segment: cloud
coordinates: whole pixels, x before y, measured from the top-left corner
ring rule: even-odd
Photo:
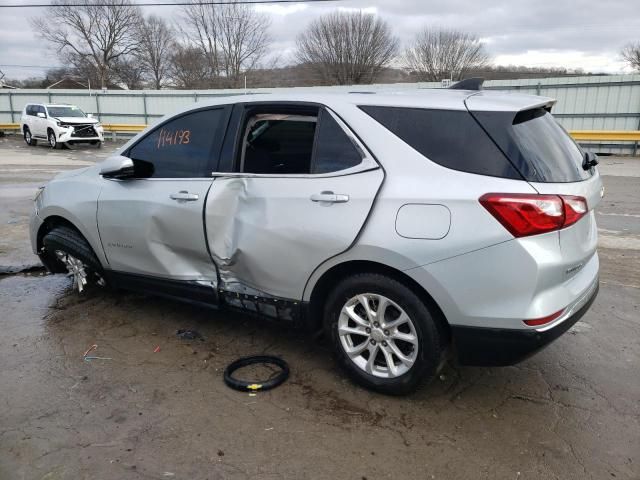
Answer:
[[[625,68],[619,57],[619,49],[628,42],[640,40],[640,16],[630,12],[637,12],[637,0],[491,0],[448,0],[444,2],[427,2],[423,0],[343,0],[339,2],[327,2],[279,5],[257,5],[256,10],[271,17],[272,50],[284,61],[292,58],[296,36],[304,31],[309,22],[321,15],[339,9],[351,11],[360,10],[378,15],[389,22],[402,45],[407,45],[420,30],[426,27],[455,29],[474,33],[480,36],[496,64],[516,64],[581,68],[597,72],[618,72]],[[11,67],[0,67],[9,77],[22,78],[44,71],[47,67],[58,65],[57,55],[33,33],[27,20],[29,16],[47,14],[46,8],[34,9],[0,9],[0,64],[22,64],[39,66],[30,70]],[[158,13],[168,19],[178,17],[179,9],[174,7],[143,8],[144,13]]]

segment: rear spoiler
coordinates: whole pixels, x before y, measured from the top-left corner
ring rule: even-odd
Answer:
[[[485,111],[500,111],[517,113],[523,111],[537,109],[544,109],[550,112],[557,100],[553,98],[529,95],[512,92],[506,92],[497,90],[485,91],[472,93],[463,101],[470,112]]]

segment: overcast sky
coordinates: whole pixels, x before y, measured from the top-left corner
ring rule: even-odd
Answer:
[[[578,68],[594,72],[618,73],[627,71],[619,56],[620,47],[631,41],[640,41],[640,11],[637,0],[388,0],[340,0],[335,2],[304,4],[261,5],[254,7],[272,17],[273,50],[279,52],[284,60],[291,58],[297,36],[312,19],[336,9],[359,9],[376,14],[388,21],[404,46],[424,26],[446,27],[476,33],[485,42],[494,64]],[[31,31],[28,17],[48,14],[46,8],[0,9],[0,68],[8,78],[23,78],[42,75],[47,68],[60,65],[55,53]],[[160,14],[170,20],[177,18],[178,7],[143,7],[143,12]],[[0,0],[0,4],[18,3],[18,0]],[[8,65],[29,65],[24,68]]]

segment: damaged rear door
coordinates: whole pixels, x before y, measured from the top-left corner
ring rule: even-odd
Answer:
[[[235,107],[233,117],[237,123],[234,136],[229,141],[233,142],[234,160],[230,173],[216,173],[206,204],[205,220],[210,252],[217,265],[220,279],[219,290],[227,302],[243,308],[254,309],[272,316],[285,317],[273,307],[273,298],[297,301],[301,299],[306,282],[314,270],[326,260],[350,248],[366,221],[384,177],[383,171],[345,124],[334,113],[323,107],[292,104],[243,104]]]

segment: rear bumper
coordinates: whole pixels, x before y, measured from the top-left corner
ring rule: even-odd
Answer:
[[[567,313],[558,320],[549,326],[531,330],[475,327],[451,325],[454,347],[458,361],[461,365],[476,366],[503,366],[515,364],[531,356],[552,342],[572,327],[586,312],[596,298],[599,288],[597,277],[584,295],[567,308]]]

